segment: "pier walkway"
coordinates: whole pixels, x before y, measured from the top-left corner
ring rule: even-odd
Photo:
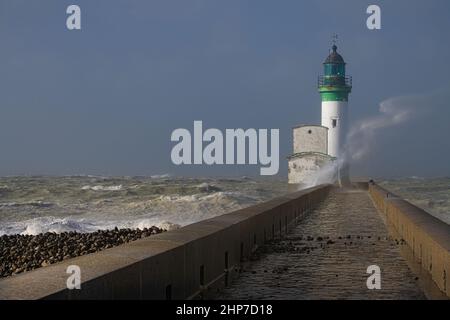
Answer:
[[[256,251],[252,260],[244,264],[238,279],[213,298],[220,299],[425,299],[424,293],[419,286],[418,278],[409,270],[407,262],[400,255],[400,248],[404,245],[401,240],[390,237],[381,216],[377,211],[367,191],[354,189],[333,189],[327,198],[284,237],[270,242]],[[381,268],[381,290],[368,290],[366,283],[368,277],[367,266],[376,265]]]

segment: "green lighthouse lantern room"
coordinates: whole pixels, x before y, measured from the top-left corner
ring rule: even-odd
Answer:
[[[337,51],[337,46],[334,44],[331,52],[323,64],[324,68],[324,74],[318,77],[318,87],[323,101],[348,101],[348,96],[351,91],[352,85],[352,79],[350,76],[346,76],[346,64],[342,56]]]

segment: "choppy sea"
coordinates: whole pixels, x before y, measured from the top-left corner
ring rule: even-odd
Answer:
[[[90,232],[101,229],[126,228],[142,228],[156,226],[168,229],[175,228],[255,204],[286,193],[287,187],[284,181],[260,181],[247,178],[231,179],[223,178],[211,179],[181,178],[162,175],[151,177],[110,177],[88,176],[46,177],[0,177],[0,234],[37,234],[45,232],[62,232],[67,231]]]
[[[262,202],[286,193],[287,185],[285,180],[257,180],[249,178],[182,178],[163,175],[150,177],[122,177],[76,176],[54,177],[38,176],[0,177],[0,234],[37,234],[45,232],[62,232],[67,231],[90,232],[101,229],[124,228],[141,228],[156,226],[168,229],[175,228]],[[429,179],[415,178],[384,180],[380,184],[450,224],[450,178]]]
[[[402,178],[379,181],[379,185],[408,201],[432,214],[432,215],[449,224],[450,224],[450,177],[434,178],[408,177],[410,178]]]

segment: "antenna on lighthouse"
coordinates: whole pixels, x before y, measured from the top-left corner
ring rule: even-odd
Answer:
[[[335,32],[332,37],[332,42],[333,46],[336,46],[338,38],[338,36]]]
[[[338,36],[337,33],[333,33],[333,36],[331,37],[331,41],[333,44],[332,50],[335,51],[336,51],[337,47],[336,44],[338,40]],[[331,54],[331,49],[330,52]]]

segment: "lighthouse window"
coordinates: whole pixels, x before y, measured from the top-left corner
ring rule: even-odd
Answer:
[[[332,126],[334,129],[337,125],[337,119],[332,119]]]
[[[325,64],[324,67],[324,74],[330,76],[334,75],[345,76],[345,65],[343,64]]]
[[[312,130],[308,130],[308,134],[312,134]]]

